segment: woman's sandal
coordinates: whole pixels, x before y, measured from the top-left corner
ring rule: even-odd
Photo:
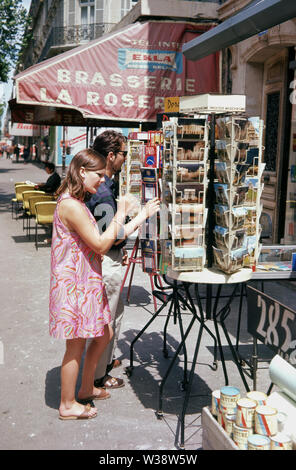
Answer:
[[[73,420],[90,419],[95,418],[97,415],[97,413],[96,413],[92,415],[89,414],[91,410],[91,406],[88,402],[88,404],[86,404],[84,410],[81,414],[77,416],[73,415],[65,416],[59,415],[59,419],[64,420]]]
[[[94,404],[92,400],[103,400],[107,399],[111,397],[110,393],[104,388],[100,387],[98,387],[98,390],[101,392],[97,395],[93,395],[89,397],[83,398],[78,398],[77,400],[80,404],[84,404],[85,405],[90,404],[92,408],[93,406],[94,408]]]

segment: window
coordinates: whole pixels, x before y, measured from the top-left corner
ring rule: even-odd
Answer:
[[[94,14],[95,4],[95,0],[80,0],[81,14],[81,25],[86,25],[93,24],[94,22]]]
[[[93,39],[94,32],[93,32],[95,20],[95,0],[80,0],[80,7],[81,15],[80,22],[81,26],[80,31],[80,41],[83,40],[88,40]]]
[[[129,12],[133,5],[131,4],[134,3],[130,0],[121,0],[121,17],[123,17]]]
[[[98,23],[103,23],[104,21],[104,1],[102,0],[97,0],[96,3],[96,18],[95,22]]]

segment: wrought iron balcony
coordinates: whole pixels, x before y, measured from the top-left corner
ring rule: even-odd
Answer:
[[[49,47],[62,46],[67,46],[78,45],[100,37],[110,31],[114,25],[113,23],[97,23],[93,24],[83,25],[78,25],[63,27],[54,27],[51,32],[49,40]]]

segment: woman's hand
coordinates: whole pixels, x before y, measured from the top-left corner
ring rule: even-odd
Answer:
[[[123,248],[122,251],[123,252],[122,259],[122,266],[127,266],[128,264],[129,259],[128,256],[127,250]]]
[[[160,210],[160,202],[158,198],[155,198],[146,203],[146,204],[142,209],[128,224],[124,225],[124,232],[125,238],[126,238],[138,228],[147,218],[151,217],[157,212]]]
[[[129,194],[128,193],[127,195],[120,197],[117,204],[117,211],[122,212],[126,215],[128,215],[135,210],[137,210],[138,212],[139,206],[139,201],[133,196]]]
[[[145,210],[146,217],[144,218],[148,218],[152,216],[159,211],[160,207],[160,201],[158,198],[154,198],[152,199],[146,203],[143,209],[144,212]]]

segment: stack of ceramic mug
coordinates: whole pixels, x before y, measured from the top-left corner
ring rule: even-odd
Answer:
[[[292,450],[292,442],[289,436],[283,434],[285,413],[279,413],[278,410],[267,405],[267,395],[259,391],[252,391],[247,393],[246,397],[242,397],[238,388],[231,386],[225,386],[220,389],[212,392],[212,413],[216,418],[225,431],[241,450]]]

